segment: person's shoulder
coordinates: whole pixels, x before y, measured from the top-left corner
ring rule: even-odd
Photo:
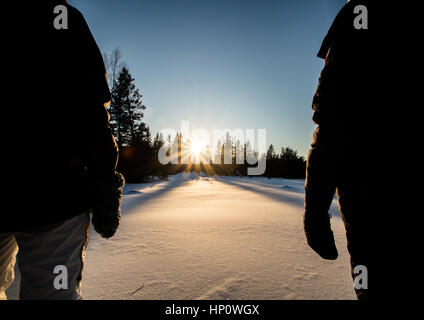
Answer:
[[[81,24],[86,24],[86,21],[83,15],[80,11],[80,10],[66,2],[65,2],[64,6],[65,5],[68,11],[68,15],[69,19]]]
[[[344,5],[337,15],[334,21],[336,25],[339,24],[340,24],[350,18],[353,14],[356,6],[360,5],[360,2],[363,3],[365,2],[361,0],[351,0]]]
[[[69,14],[74,16],[77,17],[83,18],[83,16],[81,12],[75,7],[66,2],[64,4],[68,10],[68,12]]]
[[[62,9],[59,7],[65,7],[67,10],[68,15],[82,17],[82,15],[80,11],[65,0],[43,0],[43,2],[41,3],[35,3],[34,6],[42,9],[49,8],[51,8],[49,10],[52,8],[57,8],[57,10]]]
[[[339,12],[335,19],[335,21],[339,20],[344,21],[349,20],[358,13],[357,9],[361,9],[364,7],[368,9],[370,6],[376,4],[367,0],[351,0],[345,4]]]
[[[348,11],[352,11],[355,7],[360,6],[360,5],[368,7],[370,5],[370,1],[368,0],[352,0],[348,2],[347,2],[342,9],[342,11],[344,10]]]
[[[353,34],[356,30],[354,27],[354,22],[359,13],[363,13],[363,10],[366,10],[368,16],[368,11],[370,7],[371,3],[369,0],[351,0],[343,6],[339,12],[334,20],[331,28],[335,38],[339,37],[346,38],[349,34]]]

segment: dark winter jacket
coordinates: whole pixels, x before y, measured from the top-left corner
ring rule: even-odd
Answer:
[[[374,91],[378,81],[378,74],[376,73],[374,61],[377,58],[373,49],[373,39],[371,33],[373,29],[366,29],[357,30],[354,26],[354,21],[358,14],[354,13],[354,8],[359,5],[363,5],[373,12],[368,0],[358,1],[354,0],[345,5],[335,19],[318,52],[318,57],[325,59],[325,65],[321,73],[316,92],[313,99],[312,107],[314,111],[313,120],[319,127],[314,137],[314,144],[328,146],[332,149],[346,152],[355,147],[368,145],[367,136],[370,138],[373,131],[374,114],[383,109],[370,98],[374,96]],[[371,28],[375,28],[371,20]]]
[[[357,265],[364,265],[374,272],[371,263],[371,257],[373,250],[373,221],[377,212],[372,209],[373,183],[368,180],[373,178],[378,170],[375,161],[379,143],[376,127],[378,123],[378,115],[383,111],[385,106],[378,102],[379,93],[376,85],[381,75],[378,71],[379,51],[377,40],[374,36],[377,26],[371,22],[377,12],[370,1],[351,0],[338,14],[324,40],[318,56],[326,61],[311,105],[314,111],[313,120],[318,126],[314,134],[312,146],[308,156],[306,186],[304,225],[308,243],[316,252],[326,259],[335,259],[337,256],[328,213],[337,189],[340,210],[345,224],[349,251],[351,258],[352,272]],[[369,22],[369,29],[357,29],[353,26],[356,15],[354,8],[358,5],[364,5],[368,8]],[[359,298],[368,296],[368,291],[357,290]]]
[[[9,29],[14,33],[8,36],[6,41],[7,47],[11,54],[5,72],[8,82],[3,98],[8,95],[13,98],[9,100],[3,99],[3,121],[13,124],[1,135],[4,142],[2,162],[2,168],[5,172],[3,197],[6,207],[1,213],[0,232],[11,232],[32,229],[53,224],[90,210],[93,206],[93,191],[96,185],[108,183],[114,176],[118,153],[116,144],[109,125],[109,115],[106,108],[111,99],[106,77],[106,72],[101,53],[81,13],[63,1],[41,1],[26,5],[20,10],[22,14]],[[54,19],[59,15],[53,11],[57,5],[66,5],[68,16],[68,29],[55,29]]]

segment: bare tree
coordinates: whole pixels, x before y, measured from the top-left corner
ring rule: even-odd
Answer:
[[[108,74],[108,80],[110,91],[112,92],[115,86],[115,83],[118,75],[122,69],[122,68],[126,66],[125,62],[122,61],[122,54],[119,48],[115,48],[110,55],[106,53],[103,53],[104,65],[105,63],[106,70]]]

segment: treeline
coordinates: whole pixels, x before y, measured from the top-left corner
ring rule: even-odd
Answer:
[[[200,157],[200,163],[196,163],[196,157],[189,152],[191,148],[189,139],[184,140],[182,134],[177,134],[173,140],[168,136],[166,143],[164,142],[169,158],[174,159],[176,163],[168,166],[167,173],[172,174],[188,171],[204,172],[209,175],[248,176],[248,167],[256,167],[260,158],[266,161],[266,168],[262,176],[270,177],[297,178],[305,178],[306,166],[306,162],[303,156],[298,155],[298,152],[289,147],[283,147],[278,154],[271,143],[266,154],[260,155],[252,148],[249,141],[243,144],[238,140],[234,140],[227,131],[224,140],[218,140],[217,145],[213,151],[207,145],[204,149]],[[248,161],[248,157],[255,159],[255,161]],[[160,140],[164,141],[159,135]]]
[[[306,162],[303,156],[298,155],[297,151],[296,151],[289,147],[282,147],[281,151],[277,154],[272,144],[271,144],[268,150],[266,155],[267,161],[266,171],[264,175],[268,177],[274,177],[293,178],[291,179],[300,178],[305,178],[306,170]]]
[[[249,142],[242,144],[238,141],[233,142],[228,133],[223,142],[219,141],[214,150],[210,150],[208,145],[201,155],[202,161],[196,164],[190,153],[190,140],[184,140],[180,133],[173,138],[169,136],[165,138],[159,134],[152,138],[149,126],[143,120],[146,107],[142,102],[142,96],[136,86],[128,68],[122,61],[122,57],[119,49],[115,49],[110,55],[104,54],[104,59],[109,77],[109,83],[112,99],[109,109],[111,126],[119,148],[119,156],[118,169],[125,177],[127,182],[144,182],[156,177],[163,179],[170,175],[186,171],[204,172],[209,175],[233,175],[246,176],[248,167],[254,167],[258,164],[248,164],[247,160],[249,156],[259,157],[257,153],[251,148]],[[266,155],[260,155],[266,158],[266,170],[263,175],[268,177],[305,178],[305,159],[298,155],[296,151],[290,148],[282,148],[281,152],[277,154],[271,144]],[[177,157],[178,161],[164,165],[159,162],[158,154],[163,145],[166,149],[166,156]]]

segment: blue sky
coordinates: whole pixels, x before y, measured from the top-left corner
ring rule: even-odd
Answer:
[[[291,146],[305,156],[309,147],[313,130],[311,103],[323,61],[316,57],[321,42],[336,14],[346,2],[341,0],[282,0],[228,1],[214,0],[138,0],[69,0],[70,4],[76,7],[83,13],[102,52],[110,52],[118,46],[143,96],[143,102],[147,107],[145,120],[152,130],[152,135],[164,128],[179,130],[181,120],[189,120],[191,128],[267,129],[267,144],[272,143],[278,151],[282,146]]]

